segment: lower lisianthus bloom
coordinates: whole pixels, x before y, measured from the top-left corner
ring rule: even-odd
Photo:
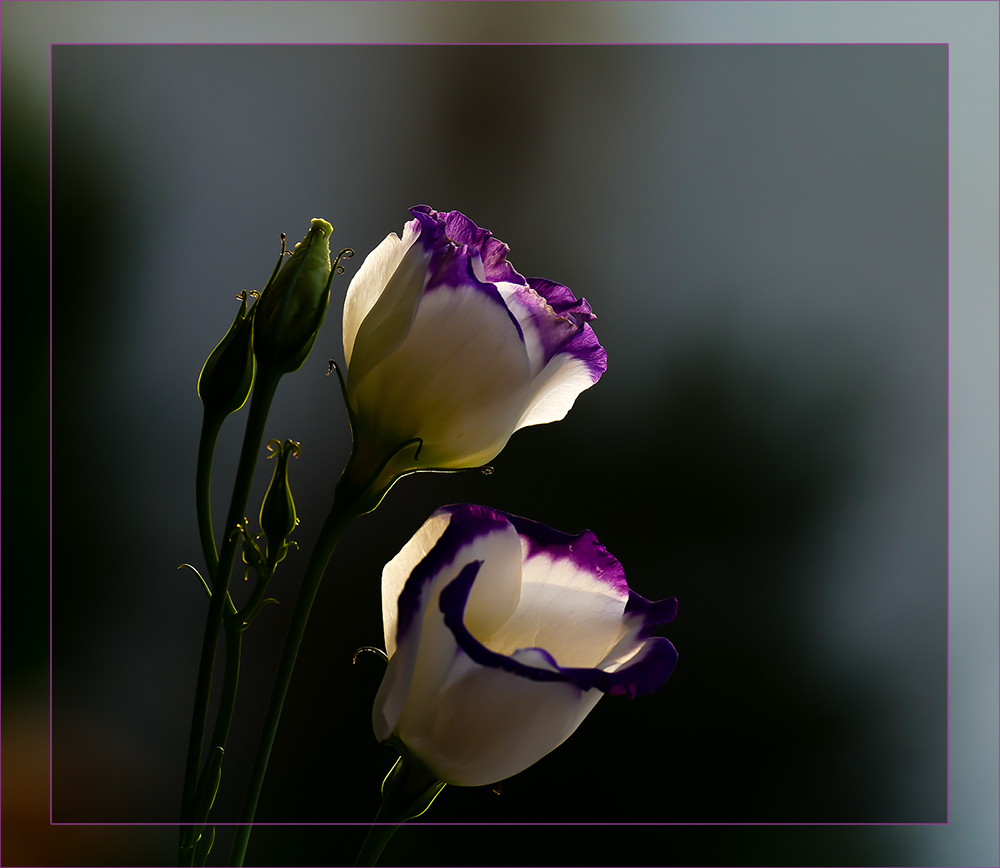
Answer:
[[[529,520],[480,506],[458,505],[438,509],[384,569],[382,584],[384,631],[389,663],[374,704],[373,723],[377,739],[399,744],[433,776],[447,783],[471,787],[496,782],[524,770],[567,739],[604,694],[635,696],[657,690],[670,676],[678,656],[668,639],[651,636],[653,626],[673,620],[678,606],[675,598],[652,603],[629,589],[621,564],[587,531],[571,536]]]

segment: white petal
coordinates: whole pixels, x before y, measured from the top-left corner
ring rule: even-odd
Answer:
[[[356,409],[369,435],[389,447],[419,436],[423,441],[419,464],[428,467],[474,466],[494,458],[514,430],[528,396],[531,382],[529,361],[516,327],[503,305],[479,289],[471,286],[454,289],[445,287],[423,294],[415,320],[403,344],[355,387]]]
[[[358,330],[365,317],[377,301],[400,261],[407,248],[395,233],[390,233],[380,244],[369,253],[351,280],[345,298],[342,324],[345,358],[349,365]]]
[[[545,351],[540,334],[534,324],[531,316],[534,312],[520,302],[520,293],[531,292],[538,300],[541,306],[544,302],[537,293],[521,284],[499,282],[494,284],[508,308],[518,321],[521,327],[528,358],[533,376],[537,376],[545,366]],[[552,311],[552,317],[557,316]]]
[[[392,657],[396,649],[396,630],[398,618],[398,599],[407,579],[416,565],[422,560],[438,541],[450,523],[451,517],[450,513],[440,511],[433,514],[404,546],[396,556],[385,565],[382,574],[382,601],[384,636],[387,656]]]
[[[453,559],[443,566],[421,589],[419,610],[405,632],[400,636],[394,623],[395,647],[374,704],[373,721],[376,736],[381,742],[392,733],[405,708],[415,715],[432,702],[440,686],[448,677],[457,649],[453,634],[445,625],[437,603],[441,590],[458,576],[464,567],[475,561],[484,561],[476,582],[483,580],[487,587],[480,595],[480,627],[495,628],[495,621],[505,619],[516,607],[520,576],[520,541],[512,526],[498,523],[494,531],[476,538],[459,548]],[[408,561],[423,544],[419,544],[405,555],[407,547],[396,557]],[[385,569],[392,574],[387,581],[394,587],[399,583],[395,568],[389,571],[394,559]],[[424,543],[437,531],[437,525],[428,528],[429,521]],[[497,605],[497,612],[491,616],[484,612],[491,605]],[[445,526],[437,539],[444,535]]]
[[[558,421],[564,418],[572,407],[579,395],[594,384],[590,366],[584,361],[568,353],[563,353],[553,357],[532,384],[532,395],[517,424],[515,430],[528,426]]]
[[[550,653],[561,667],[595,668],[622,634],[622,617],[628,597],[566,558],[554,558],[543,552],[526,559],[523,565],[520,602],[513,616],[496,634],[491,650],[509,655],[522,648],[541,647]]]
[[[404,713],[398,724],[398,733],[408,747],[418,755],[440,779],[456,785],[477,786],[504,779],[523,770],[551,751],[569,737],[599,697],[601,691],[594,690],[584,693],[568,682],[535,681],[497,669],[478,666],[459,651],[455,657],[454,674],[432,704],[418,714]],[[535,651],[523,651],[514,656],[525,665],[547,668],[544,659]]]
[[[344,307],[343,330],[345,357],[349,370],[349,380],[358,381],[376,364],[402,342],[409,328],[427,278],[426,266],[430,256],[417,241],[419,234],[419,222],[410,220],[405,226],[402,240],[391,234],[368,255],[349,285]]]

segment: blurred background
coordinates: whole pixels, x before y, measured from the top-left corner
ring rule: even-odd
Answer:
[[[355,248],[310,360],[282,383],[264,435],[303,443],[289,474],[302,525],[270,592],[279,598],[245,636],[242,686],[214,818],[235,821],[296,588],[350,447],[346,415],[326,359],[342,359],[339,308],[359,261],[419,203],[462,211],[508,244],[519,272],[560,281],[591,302],[610,370],[561,423],[518,431],[488,476],[408,477],[343,539],[316,602],[260,804],[248,865],[351,864],[365,832],[371,818],[393,753],[374,742],[369,712],[384,667],[372,654],[350,661],[359,645],[381,644],[380,569],[439,504],[484,502],[573,533],[588,526],[624,564],[631,586],[648,598],[678,596],[681,614],[664,631],[681,653],[675,676],[654,697],[603,700],[568,743],[494,792],[448,787],[423,820],[399,831],[385,852],[385,864],[985,864],[996,855],[995,519],[955,514],[958,483],[966,496],[996,492],[995,432],[956,426],[954,413],[986,396],[995,408],[994,326],[996,282],[953,259],[949,293],[949,78],[961,64],[942,38],[914,35],[909,45],[158,45],[58,44],[51,51],[52,340],[51,811],[54,822],[98,825],[43,829],[31,809],[48,791],[29,771],[45,756],[47,656],[43,570],[24,559],[33,581],[14,580],[12,547],[44,552],[44,492],[28,481],[45,437],[44,156],[44,91],[33,90],[24,53],[9,59],[4,28],[4,151],[7,258],[5,312],[24,323],[22,363],[8,365],[7,482],[26,503],[5,521],[4,741],[5,864],[170,864],[206,600],[182,562],[200,563],[192,484],[201,410],[194,387],[203,361],[233,320],[237,291],[263,288],[283,232],[296,241],[316,216],[337,227],[331,246]],[[138,26],[130,34],[98,3],[47,42],[769,42],[729,33],[715,4],[388,4],[187,4],[177,13],[156,4],[114,4]],[[246,409],[224,427],[213,475],[217,524],[225,513]],[[670,827],[547,828],[526,838],[497,823],[671,823]],[[45,31],[38,17],[5,3],[2,23]],[[958,352],[978,362],[986,378],[956,384]],[[272,468],[262,460],[248,512],[255,517]],[[211,864],[224,864],[232,832],[222,827]],[[947,775],[949,683],[952,703],[951,816]],[[949,553],[949,398],[951,402],[951,549]]]

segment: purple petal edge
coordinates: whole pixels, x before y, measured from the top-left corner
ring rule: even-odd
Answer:
[[[494,238],[489,230],[480,228],[469,218],[459,211],[438,212],[426,205],[419,205],[408,210],[422,222],[429,221],[435,224],[438,237],[445,243],[449,242],[456,247],[467,247],[471,253],[476,254],[481,258],[487,283],[505,282],[526,285],[525,278],[514,270],[507,258],[509,247],[498,239]]]
[[[572,683],[583,692],[595,688],[609,695],[626,695],[631,698],[656,691],[668,680],[677,662],[677,652],[667,639],[656,637],[647,640],[635,658],[612,673],[597,669],[559,667],[556,661],[545,649],[535,648],[555,669],[555,671],[529,666],[510,657],[490,651],[471,635],[464,624],[464,614],[469,594],[478,573],[480,562],[474,561],[464,567],[457,577],[442,590],[439,600],[439,608],[459,647],[477,664],[485,667],[496,668],[529,680]]]
[[[570,560],[576,567],[591,574],[594,578],[609,585],[622,597],[630,593],[624,571],[619,561],[611,555],[589,529],[575,535],[567,534],[526,518],[505,513],[501,513],[528,543],[526,560],[544,553],[556,559]]]
[[[396,639],[398,646],[421,609],[421,600],[425,587],[430,585],[436,575],[454,561],[461,548],[481,536],[485,536],[507,524],[506,518],[501,514],[486,507],[462,504],[444,507],[434,513],[449,512],[453,518],[436,544],[415,567],[406,581],[398,599],[397,607],[398,613]]]
[[[660,624],[672,622],[676,618],[678,607],[677,598],[670,598],[659,601],[650,601],[630,589],[629,598],[624,611],[625,620],[630,622],[634,619],[641,619],[643,623],[637,634],[638,638],[645,638],[651,635],[654,627]]]
[[[584,299],[576,299],[572,291],[566,286],[544,278],[532,277],[527,280],[528,285],[544,298],[556,313],[569,319],[576,325],[596,319],[588,302]]]
[[[585,363],[590,375],[592,383],[596,383],[607,370],[607,353],[600,344],[596,335],[589,324],[584,323],[579,333],[561,348],[561,352],[571,355]]]
[[[421,226],[419,241],[431,255],[425,292],[430,292],[443,286],[471,288],[481,292],[506,310],[520,337],[524,341],[522,326],[501,297],[494,284],[505,283],[525,288],[517,290],[520,303],[527,309],[542,342],[545,364],[557,355],[567,354],[585,362],[592,383],[596,383],[607,369],[607,355],[588,323],[595,318],[587,299],[577,299],[567,286],[542,278],[525,278],[515,270],[507,258],[509,247],[459,211],[438,212],[427,205],[418,205],[408,209]],[[479,280],[473,265],[475,257],[481,260],[485,280]],[[536,301],[539,295],[556,317]]]
[[[504,258],[509,248],[492,238],[488,231],[480,229],[460,212],[437,212],[424,204],[408,209],[421,226],[419,241],[431,255],[424,292],[428,293],[444,287],[476,290],[504,310],[523,344],[525,338],[520,324],[509,309],[495,286],[493,281],[515,279],[524,284],[524,279],[511,268]],[[485,282],[477,276],[473,262],[476,257],[482,259],[486,278]],[[450,227],[463,240],[457,244]],[[508,266],[506,270],[495,261],[497,257]],[[491,262],[487,268],[487,257]]]
[[[541,343],[546,364],[557,355],[570,355],[584,362],[589,371],[592,383],[596,383],[607,369],[607,356],[589,323],[595,317],[585,299],[576,299],[571,290],[560,284],[541,278],[530,278],[528,287],[515,289],[514,297],[532,323]]]

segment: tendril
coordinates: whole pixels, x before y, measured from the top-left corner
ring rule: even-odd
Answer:
[[[333,272],[337,274],[343,274],[345,269],[341,262],[350,259],[355,255],[355,251],[350,248],[345,248],[339,252],[333,264]]]
[[[358,656],[364,651],[372,652],[382,657],[385,662],[388,662],[388,657],[386,653],[380,649],[374,646],[363,646],[358,649],[355,652],[352,659],[352,664],[356,663]]]

